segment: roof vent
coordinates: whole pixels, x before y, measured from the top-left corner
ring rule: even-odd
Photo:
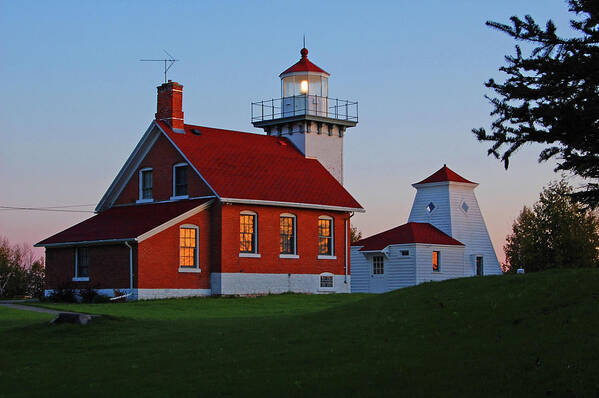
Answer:
[[[191,129],[191,132],[196,135],[201,135],[201,131],[199,129],[195,128]]]

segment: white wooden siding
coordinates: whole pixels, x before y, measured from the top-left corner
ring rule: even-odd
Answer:
[[[449,185],[435,185],[433,186],[423,186],[418,188],[409,217],[408,222],[414,222],[429,223],[449,235],[451,235],[451,222]],[[435,205],[435,209],[429,213],[426,208],[431,201]]]
[[[416,281],[418,284],[430,281],[437,281],[468,276],[464,274],[464,246],[462,246],[416,244]],[[439,251],[439,273],[432,270],[432,251]]]
[[[363,246],[351,246],[351,293],[369,293],[369,280],[371,275],[370,268],[371,266],[369,260],[358,250]]]
[[[481,211],[474,193],[474,186],[464,186],[451,184],[449,190],[451,213],[451,225],[452,227],[451,236],[466,245],[466,249],[464,255],[464,273],[467,275],[475,275],[475,255],[483,255],[484,275],[497,274],[501,274],[502,272],[494,249]],[[464,201],[468,206],[468,211],[465,213],[461,206]]]

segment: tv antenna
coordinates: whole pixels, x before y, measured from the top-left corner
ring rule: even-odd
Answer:
[[[168,56],[168,58],[162,59],[140,59],[140,61],[155,62],[164,62],[164,82],[167,83],[167,74],[168,70],[172,67],[175,62],[179,61],[180,60],[176,59],[170,54],[165,50],[163,49],[164,53]]]

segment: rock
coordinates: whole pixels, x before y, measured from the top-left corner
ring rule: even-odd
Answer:
[[[68,323],[75,323],[85,325],[92,319],[92,316],[86,314],[68,313],[59,313],[49,324]]]

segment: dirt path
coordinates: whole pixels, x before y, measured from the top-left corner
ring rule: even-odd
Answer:
[[[40,307],[36,307],[27,305],[23,305],[12,302],[0,302],[0,306],[3,306],[9,308],[22,310],[36,312],[53,314],[57,315],[61,313],[73,314],[80,315],[88,315],[92,317],[98,317],[98,315],[93,315],[81,313],[65,311],[51,309]]]

